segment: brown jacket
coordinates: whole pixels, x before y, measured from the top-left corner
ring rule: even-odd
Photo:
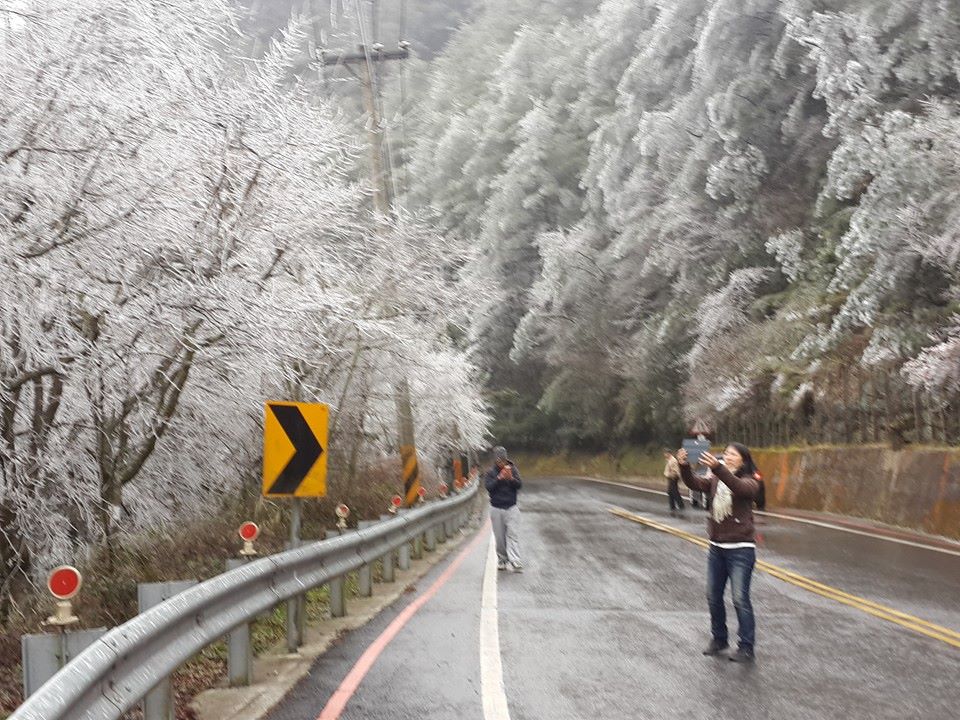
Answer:
[[[689,463],[680,463],[681,477],[686,485],[694,491],[707,492],[711,502],[716,494],[718,482],[723,482],[730,490],[733,496],[733,507],[731,515],[718,523],[713,518],[712,514],[708,514],[707,526],[709,539],[713,542],[722,543],[755,542],[754,521],[752,507],[754,498],[759,489],[759,485],[756,480],[749,476],[739,477],[733,474],[723,465],[716,466],[708,477],[702,478],[693,474]]]

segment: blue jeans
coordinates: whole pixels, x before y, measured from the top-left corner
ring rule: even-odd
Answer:
[[[714,640],[725,645],[728,641],[724,595],[727,579],[731,581],[733,602],[738,620],[738,637],[740,646],[749,649],[753,648],[755,640],[755,620],[750,595],[750,584],[756,557],[755,548],[725,549],[710,545],[708,557],[707,598],[711,617],[711,629]]]

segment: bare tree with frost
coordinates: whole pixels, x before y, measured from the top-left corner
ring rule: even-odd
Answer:
[[[414,401],[425,418],[420,438],[428,450],[481,442],[488,421],[473,368],[450,342],[449,324],[462,324],[471,294],[450,278],[457,252],[411,218],[384,235],[367,215],[360,189],[352,182],[354,143],[333,111],[290,80],[290,65],[303,39],[296,25],[257,62],[232,59],[234,17],[225,3],[92,0],[74,3],[40,0],[30,4],[30,17],[5,28],[0,45],[0,402],[0,455],[2,474],[0,557],[5,580],[149,519],[167,520],[217,501],[254,473],[263,400],[279,398],[329,401],[347,430],[336,442],[386,451],[392,448],[396,418],[380,402],[404,373],[414,373]]]

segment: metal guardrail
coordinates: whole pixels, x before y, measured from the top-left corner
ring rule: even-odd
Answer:
[[[468,503],[477,496],[478,484],[474,483],[460,494],[406,512],[367,528],[259,559],[201,583],[152,608],[108,632],[58,672],[11,715],[8,720],[104,720],[119,717],[193,655],[242,624],[259,616],[278,604],[371,563],[434,528],[443,527],[463,513]]]

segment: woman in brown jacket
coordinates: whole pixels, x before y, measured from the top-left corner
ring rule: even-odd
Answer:
[[[711,503],[707,526],[710,543],[708,559],[707,598],[710,611],[712,640],[704,651],[705,655],[716,655],[728,648],[724,592],[729,577],[731,584],[733,602],[738,620],[738,650],[728,658],[736,662],[750,662],[754,661],[755,623],[750,594],[750,585],[756,558],[754,523],[752,505],[759,488],[754,476],[757,470],[747,447],[732,442],[724,451],[722,461],[709,453],[703,453],[699,461],[712,471],[707,477],[698,477],[691,470],[686,451],[682,449],[677,454],[682,481],[693,490],[706,493]]]

